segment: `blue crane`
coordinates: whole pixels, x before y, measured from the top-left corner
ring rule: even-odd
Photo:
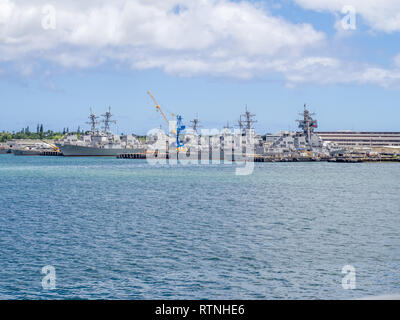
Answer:
[[[176,139],[176,143],[177,149],[179,152],[184,147],[184,143],[180,141],[180,136],[181,132],[185,130],[186,126],[182,124],[182,117],[179,115],[178,114],[176,118],[177,120]]]

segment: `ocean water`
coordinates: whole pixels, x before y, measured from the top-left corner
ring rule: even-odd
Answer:
[[[142,160],[124,160],[99,158],[24,157],[1,155],[0,160],[0,299],[351,299],[375,295],[400,293],[400,165],[395,164],[275,163],[256,164],[252,176],[235,176],[235,165],[189,166],[152,166]],[[356,272],[356,290],[345,290],[342,286],[342,267],[352,265]],[[55,290],[42,288],[42,267],[52,265],[56,270]]]

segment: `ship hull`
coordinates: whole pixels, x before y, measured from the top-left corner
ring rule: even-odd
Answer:
[[[67,157],[115,157],[120,154],[137,153],[141,153],[145,150],[141,149],[132,149],[112,148],[106,149],[108,148],[101,148],[81,146],[69,145],[57,145],[63,155]]]
[[[11,152],[7,149],[0,149],[0,154],[7,154]]]
[[[13,150],[14,155],[19,156],[39,156],[43,153],[41,151],[33,150]]]

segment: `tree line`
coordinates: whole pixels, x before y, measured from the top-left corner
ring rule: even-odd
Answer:
[[[7,131],[0,132],[0,142],[5,142],[9,140],[16,139],[34,139],[39,140],[45,139],[52,140],[61,139],[65,135],[70,133],[79,135],[83,133],[79,127],[77,131],[69,132],[69,128],[65,128],[61,131],[56,132],[51,130],[45,130],[43,124],[38,124],[35,131],[31,131],[30,127],[22,128],[19,132],[12,131],[14,132],[5,132]]]

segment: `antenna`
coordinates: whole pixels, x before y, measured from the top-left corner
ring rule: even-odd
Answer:
[[[191,127],[194,132],[198,134],[198,129],[202,126],[199,124],[200,122],[197,115],[196,116],[191,122],[190,120],[191,124]]]
[[[91,125],[91,129],[92,133],[94,133],[98,131],[97,129],[97,125],[100,123],[97,120],[99,117],[96,116],[92,110],[92,108],[90,108],[90,114],[89,119],[90,121],[86,123]]]
[[[243,130],[244,125],[242,120],[242,116],[241,115],[238,121],[238,125],[237,125],[239,128],[241,133]]]
[[[311,117],[315,115],[315,113],[310,113],[310,112],[307,108],[306,103],[304,106],[304,112],[299,114],[304,118],[301,120],[297,120],[299,128],[303,130],[303,132],[305,135],[307,143],[311,146],[311,141],[312,135],[315,129],[318,128],[318,122]]]
[[[104,114],[101,116],[105,118],[104,119],[102,122],[104,124],[103,127],[105,133],[109,133],[110,131],[110,124],[116,124],[116,121],[111,119],[113,115],[111,113],[111,107],[109,107],[108,111]]]
[[[229,122],[228,120],[226,126],[223,127],[223,129],[228,129],[228,130],[232,129],[232,128],[229,123]],[[240,119],[239,122],[240,124]]]
[[[244,128],[244,130],[249,130],[254,129],[253,125],[255,124],[253,123],[257,123],[257,119],[256,121],[255,118],[256,115],[248,111],[248,107],[246,104],[245,109],[245,113],[240,116],[239,125],[239,126],[242,132]],[[242,120],[243,119],[245,120]]]

